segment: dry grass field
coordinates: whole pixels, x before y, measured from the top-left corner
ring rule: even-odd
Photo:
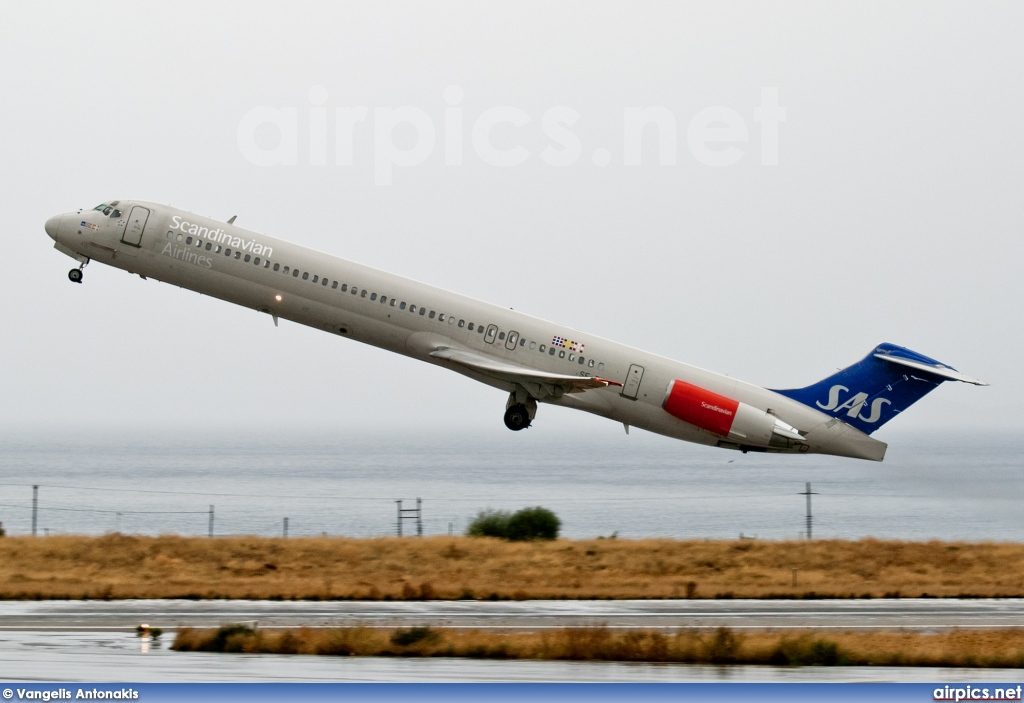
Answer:
[[[440,599],[635,598],[816,598],[956,596],[977,597],[1024,597],[1024,545],[1011,543],[898,542],[868,539],[853,541],[703,541],[610,539],[513,543],[487,538],[447,537],[351,539],[344,538],[156,537],[111,535],[100,537],[67,536],[0,538],[0,599],[60,598]]]
[[[580,628],[541,632],[468,631],[426,628],[390,630],[361,627],[328,629],[252,630],[238,625],[214,629],[186,629],[179,632],[172,648],[181,651],[208,651],[234,653],[310,654],[344,656],[472,657],[478,658],[629,661],[729,664],[983,667],[1024,668],[1024,630],[958,631],[935,634],[900,632],[838,632],[825,634],[813,631],[737,633],[726,628],[705,632],[683,631],[673,635],[651,630],[613,631],[603,628]]]

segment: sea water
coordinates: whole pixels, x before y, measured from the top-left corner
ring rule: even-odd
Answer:
[[[608,434],[564,435],[532,428],[524,432],[458,433],[332,431],[327,433],[174,431],[142,434],[113,430],[76,435],[54,432],[8,432],[0,436],[0,521],[10,535],[32,532],[33,486],[37,486],[36,534],[110,533],[207,535],[212,524],[214,534],[282,535],[287,517],[289,535],[396,535],[398,503],[408,510],[422,501],[419,521],[411,511],[402,522],[404,535],[462,533],[478,511],[540,505],[552,509],[562,521],[562,535],[573,538],[607,537],[736,538],[788,539],[802,537],[807,529],[805,485],[810,482],[813,538],[879,538],[967,540],[1024,540],[1023,440],[1015,436],[902,435],[891,439],[887,458],[881,463],[833,457],[747,454],[701,447],[611,425]]]

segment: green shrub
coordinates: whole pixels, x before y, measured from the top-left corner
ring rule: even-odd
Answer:
[[[479,512],[476,518],[469,525],[466,534],[470,536],[495,537],[516,541],[539,539],[557,539],[561,523],[559,519],[551,510],[538,506],[530,508],[525,508],[513,513],[506,511],[487,510]]]
[[[497,511],[488,509],[479,512],[477,516],[470,524],[466,532],[467,536],[507,538],[509,521],[513,515],[507,511]]]
[[[540,539],[552,540],[558,537],[560,526],[560,520],[551,510],[539,506],[531,508],[525,508],[514,513],[508,522],[507,538],[514,541]]]

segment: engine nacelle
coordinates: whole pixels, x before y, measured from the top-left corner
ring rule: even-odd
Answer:
[[[681,380],[674,380],[669,384],[663,406],[668,413],[685,422],[723,437],[740,445],[783,448],[790,447],[807,440],[796,429],[772,415],[744,403]]]

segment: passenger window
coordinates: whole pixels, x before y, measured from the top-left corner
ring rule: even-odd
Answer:
[[[270,263],[272,263],[268,260],[265,260],[264,263],[264,268],[267,269],[270,267]]]
[[[212,249],[212,243],[208,243],[210,242],[206,243],[205,248],[208,252],[209,251]]]
[[[364,288],[361,292],[360,297],[362,298],[366,298],[367,296],[367,290],[365,289]]]
[[[555,347],[550,347],[548,353],[550,354],[548,355],[554,356],[554,355],[556,351]]]
[[[237,260],[241,258],[241,252],[237,250],[236,249],[234,256],[235,259]]]
[[[478,325],[477,329],[479,334],[484,334],[484,330],[485,332],[483,325]]]
[[[605,366],[604,362],[600,362],[598,365],[598,371],[604,371]]]
[[[169,240],[173,239],[174,233],[170,231],[168,231],[166,237]]]
[[[215,250],[215,253],[219,254],[222,250],[222,246],[218,245]]]
[[[520,347],[525,346],[526,342],[526,340],[524,339],[520,339],[519,345]]]
[[[499,340],[504,340],[505,338],[505,333],[503,332],[499,332],[498,337]]]
[[[290,270],[288,266],[284,266],[283,268],[283,272],[284,274],[288,274]]]
[[[542,344],[540,344],[539,347],[539,352],[543,353],[546,349],[546,345]]]
[[[395,298],[391,298],[389,304],[391,307],[395,307],[396,305],[396,300]]]
[[[340,288],[341,292],[347,292],[347,288],[348,288],[346,283],[342,283]]]
[[[453,324],[455,323],[455,319],[453,316],[449,316],[448,321],[449,324]]]
[[[565,358],[565,352],[564,350],[560,350],[559,353],[559,358]]]
[[[302,275],[302,279],[304,280],[308,280],[309,278],[309,273],[307,272],[303,272]]]
[[[193,241],[192,237],[190,235],[186,240],[186,244],[189,245],[191,245]]]
[[[409,309],[409,310],[411,313],[415,313],[416,311],[416,307],[414,304],[410,304]]]
[[[321,285],[326,287],[328,285],[329,281],[329,279],[325,278],[323,279],[322,280]]]
[[[177,236],[177,241],[180,242],[183,240],[183,236],[180,232]]]
[[[354,286],[351,289],[351,294],[356,295],[358,294],[358,288]]]
[[[245,263],[246,262],[248,262],[252,259],[251,258],[249,254],[246,254],[244,258]]]
[[[338,280],[337,282],[336,280],[332,282],[331,288],[333,289],[337,289],[338,287]]]
[[[470,331],[474,331],[474,323],[470,322],[468,325],[468,330]]]
[[[444,313],[440,313],[438,317],[438,318],[440,322],[444,322],[445,318],[445,317]]]
[[[537,345],[535,341],[531,341],[529,346],[530,350],[532,350],[536,349]]]
[[[372,301],[376,301],[377,299],[377,295],[376,293],[372,293],[370,296],[370,300]]]
[[[295,277],[298,277],[300,273],[301,272],[297,269],[295,269],[292,274],[294,278]]]
[[[422,316],[425,314],[426,310],[425,308],[421,307],[419,310],[419,315]]]
[[[428,317],[430,318],[428,319],[434,319],[435,317],[435,311],[431,310]]]
[[[583,356],[580,356],[578,362],[581,365],[583,365],[585,360]]]
[[[406,309],[407,305],[405,301],[402,301],[399,306],[399,309],[404,310]]]
[[[460,319],[458,323],[458,327],[462,329],[465,325],[465,320]]]
[[[256,257],[253,262],[255,266],[259,266],[260,262],[260,258],[258,257]]]
[[[382,304],[386,304],[387,300],[387,297],[383,295],[380,297],[380,301]]]
[[[574,353],[570,353],[569,356],[569,361],[575,361],[576,356]]]
[[[318,275],[313,275],[312,280],[313,283],[317,283],[319,278]],[[305,279],[305,276],[304,277]]]
[[[279,263],[275,263],[273,267],[273,269],[275,272],[279,271],[280,267],[280,265]]]
[[[588,363],[588,367],[593,368],[595,365],[595,361],[592,359],[590,359]]]
[[[232,249],[228,248],[225,251],[225,255],[229,257],[231,256],[231,250]]]

